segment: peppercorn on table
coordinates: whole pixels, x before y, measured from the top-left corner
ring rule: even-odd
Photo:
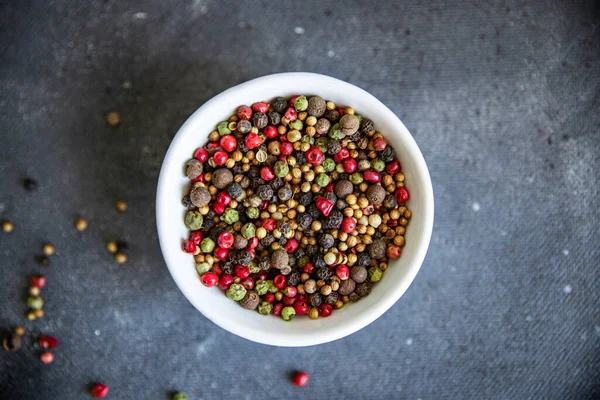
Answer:
[[[600,82],[599,10],[593,2],[418,2],[347,2],[336,4],[311,0],[297,4],[200,0],[185,2],[151,0],[70,2],[59,0],[51,2],[13,2],[2,5],[0,133],[0,264],[5,277],[0,282],[0,328],[3,332],[0,360],[0,399],[81,399],[93,396],[120,399],[257,399],[291,397],[363,399],[599,398],[600,308],[598,261],[600,119],[598,93]],[[204,102],[231,86],[259,76],[282,71],[314,71],[348,81],[370,91],[400,117],[413,134],[428,163],[435,189],[436,219],[430,250],[419,275],[399,302],[374,323],[347,338],[319,346],[285,349],[252,343],[224,331],[199,314],[182,295],[168,273],[158,247],[153,202],[160,165],[170,141],[186,118]],[[335,275],[350,278],[317,287],[317,279],[306,279],[303,289],[326,296],[357,294],[361,283],[381,278],[376,270],[341,268]],[[394,208],[393,201],[377,188],[353,199],[351,186],[333,188],[352,207],[381,200],[385,207]],[[266,119],[229,124],[232,110],[224,110],[219,131],[245,131],[253,141],[252,123],[278,126],[281,121]],[[309,181],[304,188],[330,183],[320,173],[295,167],[285,170],[267,171]],[[307,219],[302,198],[285,216],[317,232],[323,229],[321,221]],[[230,186],[233,194],[250,182],[221,172],[211,178],[219,192]],[[321,134],[332,129],[329,119],[307,120],[305,124]],[[388,221],[371,215],[351,229],[385,226]],[[233,289],[230,295],[252,309],[258,299]],[[182,159],[181,172],[199,176],[199,164]],[[207,204],[213,193],[197,190],[190,202]],[[272,230],[256,226],[253,236],[264,240]],[[390,219],[410,218],[410,210],[398,210]],[[228,159],[243,164],[243,154],[232,151]],[[281,149],[271,144],[256,160]],[[352,235],[343,238],[349,247],[360,245]],[[361,170],[360,160],[348,161],[347,168]],[[400,234],[392,240],[396,247],[407,245]],[[217,249],[207,242],[201,251],[209,253]],[[250,211],[249,218],[261,218],[259,209]],[[193,226],[201,221],[193,214],[187,222]],[[235,224],[236,215],[229,213],[223,217]],[[328,106],[314,99],[315,110]],[[336,153],[334,141],[324,148]],[[354,130],[352,119],[342,129]],[[327,247],[332,238],[319,237]],[[233,149],[229,138],[221,146]],[[255,308],[268,312],[262,301]]]

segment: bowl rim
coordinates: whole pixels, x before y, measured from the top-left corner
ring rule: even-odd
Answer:
[[[259,343],[277,346],[292,347],[309,346],[334,341],[349,335],[363,328],[373,322],[394,305],[405,292],[413,281],[421,267],[428,249],[433,229],[434,211],[433,189],[428,168],[418,145],[404,124],[392,111],[373,95],[353,84],[325,75],[306,72],[287,72],[263,76],[236,85],[214,96],[199,107],[183,124],[174,136],[164,157],[158,179],[156,199],[156,217],[159,242],[162,254],[168,269],[179,289],[198,311],[218,326],[240,337]],[[207,305],[195,301],[191,293],[183,288],[182,279],[176,272],[176,268],[170,254],[171,249],[167,247],[165,238],[167,221],[165,208],[168,204],[166,194],[169,187],[165,172],[175,162],[180,162],[183,169],[181,160],[174,160],[174,153],[188,130],[195,125],[195,121],[200,118],[203,110],[229,97],[232,93],[263,85],[269,86],[308,79],[308,80],[321,80],[325,84],[334,86],[341,91],[350,90],[361,95],[370,106],[385,114],[385,118],[394,122],[398,127],[397,132],[408,149],[422,178],[418,183],[422,185],[423,195],[423,229],[418,237],[419,241],[408,276],[387,292],[370,312],[360,318],[350,319],[346,322],[335,327],[322,336],[305,334],[300,342],[291,343],[275,333],[269,334],[246,328],[241,324],[233,321]]]

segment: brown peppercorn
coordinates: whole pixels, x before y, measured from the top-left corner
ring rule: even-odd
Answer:
[[[212,182],[215,187],[219,189],[223,189],[233,181],[233,175],[231,171],[226,168],[219,168],[213,172]]]
[[[331,122],[328,119],[324,118],[320,118],[314,127],[316,131],[317,134],[322,135],[323,135],[327,134],[331,126]]]
[[[339,121],[339,126],[342,132],[347,136],[352,135],[357,132],[360,123],[358,118],[354,115],[350,114],[345,114]]]
[[[351,279],[348,279],[341,282],[340,285],[338,292],[340,295],[344,296],[348,295],[353,292],[356,286],[356,285],[355,281]]]
[[[283,268],[289,264],[289,257],[288,253],[284,250],[283,249],[279,249],[275,251],[274,251],[271,257],[271,263],[275,269],[281,269]]]
[[[308,115],[313,116],[318,118],[322,116],[326,109],[326,103],[324,99],[318,96],[313,96],[308,99],[308,106],[307,111]]]
[[[250,290],[246,294],[243,299],[239,302],[240,306],[246,309],[251,310],[255,310],[260,302],[260,298],[258,294],[254,291]]]
[[[197,207],[202,207],[209,204],[210,200],[210,195],[209,191],[204,188],[200,187],[197,187],[190,192],[190,199],[193,205]]]
[[[371,258],[376,259],[380,259],[386,256],[386,245],[384,241],[380,239],[376,239],[372,243],[368,245],[368,251]],[[363,241],[364,243],[364,239],[363,237]]]
[[[354,187],[352,183],[348,180],[341,180],[336,183],[336,184],[334,188],[335,195],[339,198],[345,198],[351,194],[353,193]]]
[[[369,202],[375,205],[381,204],[384,200],[386,195],[386,191],[385,190],[382,186],[377,184],[378,185],[371,185],[367,191],[367,198]]]

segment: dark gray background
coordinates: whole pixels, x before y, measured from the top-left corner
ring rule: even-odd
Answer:
[[[8,218],[17,225],[13,234],[0,233],[0,326],[6,330],[17,324],[61,339],[53,366],[42,365],[30,342],[19,353],[0,352],[1,399],[87,399],[87,385],[96,380],[109,384],[111,399],[167,399],[171,390],[187,391],[190,399],[311,397],[322,398],[440,399],[521,398],[578,399],[600,396],[599,187],[600,147],[600,17],[594,1],[468,2],[459,1],[345,2],[308,1],[286,6],[273,1],[23,1],[2,2],[0,34],[0,219]],[[155,188],[162,157],[179,126],[201,104],[224,89],[255,77],[280,71],[314,71],[346,80],[371,92],[397,113],[414,135],[427,160],[434,183],[436,218],[431,246],[421,272],[403,298],[377,322],[346,339],[312,348],[286,349],[255,344],[227,333],[201,316],[179,292],[164,265],[156,239],[154,211]],[[44,240],[53,242],[58,249],[47,271],[46,318],[30,323],[24,318],[28,275],[42,271],[33,260]],[[106,240],[116,237],[130,242],[129,263],[118,267],[103,246]],[[308,388],[294,388],[287,374],[298,367],[313,374]],[[118,109],[124,122],[116,131],[105,125],[103,114]],[[27,175],[39,180],[39,190],[28,194],[19,183]],[[84,234],[72,228],[75,216],[84,215],[91,225]],[[131,209],[122,215],[113,210],[116,199],[126,199]]]

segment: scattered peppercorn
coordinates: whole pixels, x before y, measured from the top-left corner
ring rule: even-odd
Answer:
[[[25,189],[29,192],[31,192],[37,189],[37,181],[34,180],[30,178],[25,178],[23,181],[23,185]]]
[[[126,211],[128,206],[126,202],[122,200],[118,200],[115,204],[115,207],[117,211],[122,212]]]
[[[43,252],[46,256],[50,256],[54,254],[55,250],[55,247],[50,243],[46,243],[43,247]]]
[[[6,220],[2,222],[2,228],[4,232],[9,233],[13,231],[14,227],[13,223],[9,221]]]
[[[108,112],[105,117],[107,123],[110,127],[115,128],[119,126],[121,121],[119,112],[111,111],[113,112]]]
[[[75,220],[75,226],[78,231],[84,231],[86,230],[88,226],[88,222],[84,219],[83,218],[79,218]]]

